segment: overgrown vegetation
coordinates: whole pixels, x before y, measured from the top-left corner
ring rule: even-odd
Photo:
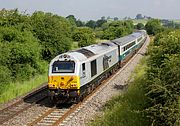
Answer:
[[[78,42],[78,46],[81,47],[87,46],[95,43],[95,33],[94,35],[93,30],[87,27],[77,27],[79,28],[75,28],[73,33],[72,37],[74,41]]]
[[[150,57],[148,61],[148,66],[146,84],[147,88],[146,89],[146,95],[148,96],[149,100],[149,107],[146,108],[147,115],[151,120],[151,124],[156,126],[172,126],[178,123],[178,121],[180,118],[180,109],[178,103],[178,102],[180,95],[180,79],[179,81],[180,75],[180,30],[175,31],[174,29],[174,31],[170,31],[164,32],[156,36],[154,42],[149,49],[149,53]]]
[[[111,40],[127,35],[132,33],[134,29],[134,26],[132,21],[128,20],[126,21],[116,21],[108,23],[105,23],[102,25],[103,35],[99,38],[104,39]]]
[[[146,29],[148,34],[151,35],[155,35],[165,30],[165,29],[161,24],[160,20],[156,19],[152,19],[148,21],[145,26]]]
[[[24,81],[28,81],[37,76],[42,75],[47,77],[48,62],[55,56],[71,49],[72,42],[70,30],[71,29],[70,24],[65,18],[49,13],[39,12],[34,12],[31,16],[27,14],[23,13],[23,14],[19,13],[17,9],[13,10],[6,10],[4,9],[0,11],[0,90],[1,102],[5,101],[9,98],[12,98],[33,89],[30,87],[36,87],[43,82],[38,81],[39,83],[34,86],[30,84],[31,86],[25,85],[29,83],[23,84]],[[43,83],[44,82],[48,79],[44,79]],[[25,90],[27,86],[29,89]],[[6,96],[7,98],[2,97]]]
[[[30,24],[32,27],[32,31],[34,35],[39,41],[39,42],[42,47],[41,55],[43,59],[47,60],[48,61],[55,57],[56,55],[67,51],[71,49],[72,42],[71,37],[71,26],[69,22],[64,18],[50,13],[38,12],[34,12],[30,18]]]

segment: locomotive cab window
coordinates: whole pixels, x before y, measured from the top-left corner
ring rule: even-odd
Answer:
[[[53,64],[52,69],[52,73],[74,73],[75,65],[76,64],[72,61],[55,61]]]
[[[91,77],[92,77],[97,74],[97,69],[96,60],[93,60],[91,63]]]

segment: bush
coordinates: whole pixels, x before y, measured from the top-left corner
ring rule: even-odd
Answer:
[[[81,28],[76,28],[74,31],[72,36],[73,40],[78,42],[78,46],[81,47],[87,46],[95,43],[95,35],[92,30],[91,28],[85,27],[79,27]]]
[[[4,65],[5,66],[10,70],[13,80],[25,80],[30,78],[36,74],[34,73],[41,73],[39,72],[44,70],[40,70],[39,64],[41,61],[40,57],[41,47],[38,42],[37,39],[34,38],[31,32],[27,31],[20,31],[13,27],[2,27],[0,30],[0,41],[1,39],[0,46],[1,47],[0,54],[0,65]],[[27,72],[22,72],[25,71]]]
[[[22,81],[29,80],[31,77],[35,75],[36,71],[35,69],[28,64],[17,64],[13,65],[14,67],[14,71],[15,75],[14,76],[16,80],[21,80]]]
[[[42,47],[42,51],[41,54],[43,58],[44,59],[48,61],[49,61],[57,55],[61,53],[63,53],[71,49],[72,42],[71,37],[71,29],[69,22],[64,18],[50,13],[46,13],[39,11],[40,12],[35,12],[31,17],[31,23],[33,31],[34,36],[40,40],[39,43],[40,43]]]
[[[136,26],[137,29],[140,30],[144,29],[145,27],[143,23],[138,23]]]
[[[0,87],[4,86],[2,85],[5,84],[9,84],[7,83],[11,82],[12,78],[11,79],[12,74],[11,76],[11,71],[5,66],[0,65],[0,84],[1,86]],[[0,88],[0,89],[1,89],[2,88]]]
[[[114,21],[114,22],[102,24],[104,25],[102,26],[104,31],[104,36],[103,34],[102,39],[106,39],[111,40],[127,35],[133,32],[134,26],[133,27],[133,22],[129,21],[123,21],[125,22],[119,21]]]
[[[163,26],[161,24],[160,20],[156,19],[152,19],[150,20],[146,23],[145,28],[146,29],[148,34],[151,35],[157,35],[159,33],[163,32],[165,30]]]
[[[148,61],[148,64],[149,68],[147,72],[147,94],[146,94],[150,100],[150,105],[146,110],[147,114],[151,119],[152,125],[163,126],[173,126],[180,118],[178,117],[180,117],[179,113],[180,113],[178,102],[180,95],[180,80],[179,82],[180,74],[180,31],[169,31],[158,35],[149,51],[150,57]]]

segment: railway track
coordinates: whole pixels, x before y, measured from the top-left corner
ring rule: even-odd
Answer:
[[[28,125],[31,126],[40,126],[44,125],[49,126],[56,126],[61,122],[64,120],[65,116],[65,115],[69,115],[68,113],[74,109],[79,105],[75,104],[73,105],[67,106],[63,108],[54,107],[49,109],[44,113]]]
[[[108,82],[113,76],[113,75],[109,77],[109,78],[102,82],[102,84],[98,86],[95,90],[84,98],[83,101],[80,102],[76,104],[71,104],[73,105],[69,104],[63,104],[63,106],[59,106],[59,107],[54,106],[54,107],[49,109],[42,114],[42,115],[37,118],[32,122],[27,126],[57,126],[63,122],[69,115],[73,113],[83,104],[87,101],[89,97],[90,97],[97,92],[100,88],[105,85],[107,80]]]
[[[30,108],[36,104],[37,104],[47,98],[47,86],[43,86],[43,87],[31,93],[30,93],[24,97],[13,104],[1,110],[0,111],[0,125],[16,116],[21,113]]]

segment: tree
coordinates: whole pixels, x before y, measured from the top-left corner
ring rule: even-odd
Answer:
[[[6,69],[8,73],[4,73],[4,77],[7,75],[11,75],[11,76],[7,78],[11,78],[14,80],[25,80],[30,78],[36,74],[40,73],[39,74],[44,72],[44,70],[41,66],[42,61],[40,55],[41,50],[41,46],[39,44],[37,39],[33,37],[32,33],[29,31],[23,31],[23,32],[13,27],[1,27],[0,30],[0,49],[1,47],[0,54],[0,66],[5,66],[0,70]]]
[[[70,23],[72,26],[76,26],[76,19],[74,15],[70,15],[65,18],[70,22]]]
[[[95,43],[95,36],[92,30],[92,29],[85,27],[79,27],[81,28],[76,28],[74,32],[73,33],[73,37],[72,35],[73,40],[78,42],[78,46],[81,47],[87,46]]]
[[[126,21],[114,21],[110,23],[104,23],[102,26],[104,31],[104,35],[102,37],[103,39],[107,39],[110,40],[118,38],[126,35],[132,33],[134,26],[133,27],[133,22],[128,20]]]
[[[153,19],[149,20],[145,26],[146,29],[148,34],[152,35],[156,35],[156,34],[161,32],[164,31],[164,27],[162,26],[160,21],[157,19]]]
[[[103,19],[104,20],[100,19],[96,21],[96,27],[101,27],[104,23],[108,22],[107,21]]]
[[[138,23],[136,27],[137,27],[138,30],[141,30],[145,28],[144,24],[140,23]]]
[[[143,18],[142,14],[137,14],[136,17],[136,19],[143,19]]]
[[[35,12],[31,17],[31,24],[33,29],[33,33],[40,41],[41,46],[42,44],[42,55],[43,59],[48,60],[48,61],[55,57],[57,55],[64,52],[68,51],[71,47],[72,43],[71,36],[71,29],[70,25],[67,21],[67,20],[62,17],[49,13],[39,12]]]
[[[30,21],[30,16],[24,12],[24,14],[20,14],[18,10],[18,9],[9,10],[3,9],[0,12],[0,26],[8,27],[12,27],[12,26],[17,28],[18,29],[22,31],[27,30],[31,30]]]
[[[105,16],[103,16],[102,15],[101,20],[106,20]]]
[[[79,27],[83,27],[84,26],[84,22],[82,22],[79,18],[76,22],[76,26]]]
[[[114,17],[114,21],[118,21],[118,17]]]
[[[92,20],[91,20],[87,22],[86,25],[86,26],[94,29],[96,26],[96,21]]]

